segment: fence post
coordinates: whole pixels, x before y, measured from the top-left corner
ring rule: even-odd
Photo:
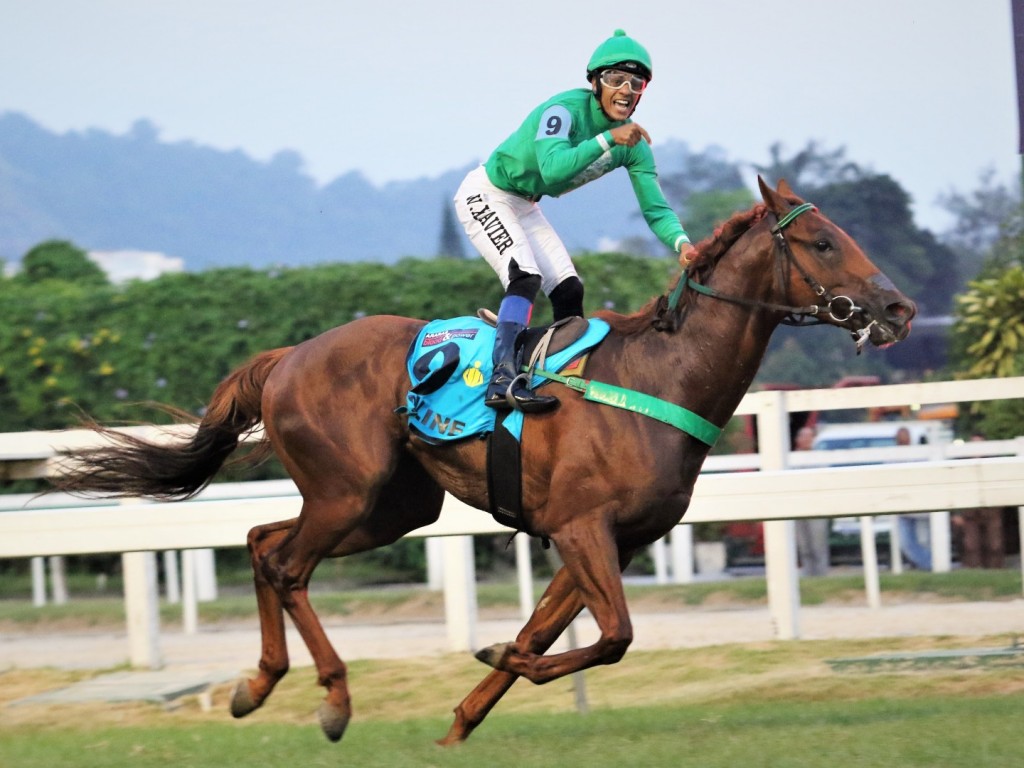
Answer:
[[[194,550],[196,573],[196,593],[198,601],[207,602],[216,600],[218,595],[215,562],[215,550],[211,548],[203,548]]]
[[[932,557],[932,572],[939,573],[950,572],[952,567],[952,548],[949,511],[934,511],[929,513],[930,544]]]
[[[68,596],[66,583],[65,566],[65,559],[63,555],[49,556],[50,577],[51,583],[52,597],[54,605],[65,605],[68,601]]]
[[[670,534],[671,570],[673,583],[682,584],[688,584],[693,582],[694,574],[693,544],[692,535],[692,525],[686,524],[681,524],[676,526]]]
[[[1019,540],[1020,564],[1022,579],[1022,592],[1024,592],[1024,506],[1018,506],[1018,524]],[[1016,455],[1024,455],[1024,436],[1020,436],[1015,439]]]
[[[932,511],[929,515],[930,546],[931,548],[932,572],[950,572],[952,567],[952,548],[950,522],[950,511]],[[945,457],[944,446],[940,444],[933,444],[930,459],[934,461],[942,461]]]
[[[124,591],[129,647],[129,659],[131,666],[157,669],[163,666],[159,643],[159,623],[156,558],[154,552],[129,552],[121,554],[124,579]]]
[[[31,558],[32,589],[33,603],[33,607],[41,607],[46,605],[47,601],[46,589],[47,585],[46,580],[46,567],[45,558],[41,556],[36,556]]]
[[[776,637],[780,639],[795,639],[800,636],[799,619],[800,602],[794,520],[764,521],[766,575],[769,606]],[[760,407],[757,413],[758,445],[763,470],[778,470],[786,468],[790,442],[788,414],[784,391],[768,391],[759,393]]]
[[[862,558],[868,607],[876,609],[881,607],[880,596],[880,586],[875,533],[873,520],[872,516],[860,516],[860,529]]]
[[[447,629],[450,651],[468,651],[476,649],[477,601],[472,536],[444,536],[443,545],[444,575],[444,600]]]
[[[654,565],[656,584],[661,585],[668,584],[669,580],[668,567],[668,559],[666,541],[662,538],[654,542],[650,547]]]
[[[901,575],[903,571],[902,560],[902,554],[901,535],[899,527],[899,515],[892,515],[887,518],[890,522],[890,570],[893,575]]]
[[[198,604],[195,550],[182,550],[181,557],[182,585],[182,621],[184,635],[195,635],[198,631]]]
[[[163,553],[164,574],[165,584],[165,596],[169,604],[177,604],[181,601],[180,592],[180,581],[178,563],[178,553],[174,550],[168,550]]]
[[[432,591],[439,591],[443,589],[444,580],[443,569],[443,540],[439,537],[426,537],[425,542],[427,588]]]
[[[535,605],[533,590],[533,580],[531,556],[531,537],[523,532],[514,537],[521,617],[525,623],[532,615]]]

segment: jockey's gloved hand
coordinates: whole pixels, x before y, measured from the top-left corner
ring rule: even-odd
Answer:
[[[692,261],[696,256],[696,250],[691,243],[686,242],[680,246],[678,258],[680,266],[685,269],[689,266]]]

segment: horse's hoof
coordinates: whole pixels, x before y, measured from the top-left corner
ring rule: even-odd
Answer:
[[[347,727],[349,720],[349,715],[342,712],[336,707],[324,700],[320,705],[317,712],[318,717],[321,728],[327,738],[332,742],[336,742],[340,741]]]
[[[233,717],[238,718],[242,718],[258,708],[262,702],[257,703],[252,695],[248,680],[242,678],[236,685],[232,693],[230,704],[230,711]]]
[[[494,644],[479,651],[475,654],[475,658],[493,668],[500,669],[500,664],[512,645],[511,643],[506,642]]]

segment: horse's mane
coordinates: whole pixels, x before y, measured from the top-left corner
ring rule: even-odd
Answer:
[[[728,250],[750,229],[767,215],[767,208],[763,203],[756,205],[747,211],[736,213],[716,229],[713,234],[695,246],[696,254],[691,261],[690,275],[704,279]],[[656,296],[651,299],[639,310],[633,314],[625,315],[602,309],[594,314],[609,323],[613,331],[621,335],[629,335],[648,330],[656,317],[664,296]],[[682,276],[676,276],[665,293],[671,293]]]

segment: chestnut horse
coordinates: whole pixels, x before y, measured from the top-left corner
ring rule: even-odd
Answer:
[[[467,440],[439,447],[426,444],[410,431],[406,416],[397,412],[409,389],[405,354],[424,321],[391,316],[361,318],[296,346],[264,352],[230,374],[217,389],[193,437],[179,444],[148,443],[95,426],[113,442],[109,447],[68,453],[69,463],[54,485],[69,492],[186,499],[205,486],[245,434],[263,423],[267,448],[277,454],[303,495],[299,517],[255,528],[248,535],[262,634],[262,652],[255,678],[240,681],[231,699],[231,713],[238,718],[260,707],[288,669],[284,613],[290,616],[310,652],[326,694],[318,712],[322,729],[330,740],[340,740],[352,713],[344,663],[334,650],[308,600],[307,583],[319,562],[386,545],[439,517],[445,490],[477,509],[488,509],[484,441]],[[709,446],[677,428],[636,413],[588,402],[576,391],[551,383],[546,389],[561,400],[558,410],[528,417],[522,430],[523,503],[526,528],[555,543],[563,563],[516,640],[481,650],[476,656],[494,669],[455,709],[455,720],[442,744],[464,741],[519,676],[540,684],[596,665],[617,663],[634,637],[620,574],[634,552],[668,534],[683,518]],[[660,297],[632,316],[601,312],[612,331],[590,357],[587,374],[595,380],[643,392],[689,409],[717,426],[725,426],[754,377],[775,327],[802,314],[850,331],[859,343],[888,344],[906,337],[916,308],[876,267],[849,236],[781,182],[774,190],[758,179],[764,203],[735,216],[698,247],[696,259],[669,297]],[[601,631],[595,644],[550,655],[544,653],[585,606]]]

